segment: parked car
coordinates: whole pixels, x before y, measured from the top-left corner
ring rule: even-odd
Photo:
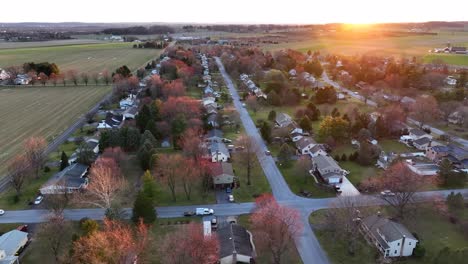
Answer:
[[[226,193],[232,193],[232,189],[229,187],[226,188]]]
[[[394,193],[389,190],[385,190],[381,192],[381,195],[384,196],[395,196],[395,193]]]
[[[244,107],[245,109],[246,105],[245,103],[244,103],[242,103],[242,107]]]
[[[214,210],[213,209],[205,208],[196,208],[196,215],[202,216],[205,215],[210,215],[214,214]]]
[[[5,214],[5,211],[1,209],[0,210],[0,216]]]
[[[234,202],[235,200],[234,201],[234,197],[231,193],[229,196],[228,194],[228,201],[230,202]]]
[[[38,195],[34,201],[34,204],[37,205],[39,205],[42,201],[44,197],[43,195],[39,195],[39,197]]]
[[[185,216],[191,216],[195,215],[195,212],[191,211],[187,211],[182,214]]]
[[[22,226],[18,226],[17,229],[18,230],[24,232],[28,232],[28,225],[20,225]]]
[[[268,156],[272,155],[270,154],[272,153],[268,150],[265,150],[265,154]]]

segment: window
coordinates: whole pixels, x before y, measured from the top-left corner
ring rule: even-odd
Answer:
[[[400,243],[398,243],[397,246],[400,246]]]
[[[411,245],[411,242],[409,242],[409,245]]]
[[[397,250],[396,251],[395,249],[394,254],[397,254]]]

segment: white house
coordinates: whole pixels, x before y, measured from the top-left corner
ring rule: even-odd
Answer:
[[[344,172],[334,159],[327,155],[318,155],[312,159],[312,170],[314,174],[322,178],[325,183],[332,185],[341,184]]]
[[[136,96],[132,94],[130,94],[127,98],[120,100],[119,105],[121,110],[122,109],[126,109],[134,106],[135,102]]]
[[[230,158],[230,154],[225,144],[221,142],[212,142],[210,146],[209,151],[211,162],[227,162]]]
[[[309,154],[310,150],[316,145],[317,145],[317,142],[310,137],[302,137],[297,141],[295,142],[298,152],[303,155],[308,154]]]
[[[86,175],[88,171],[88,166],[78,163],[74,163],[63,170],[54,175],[48,182],[43,185],[40,189],[41,194],[54,194],[71,193],[83,189],[87,187],[88,181]]]
[[[276,117],[275,121],[277,126],[280,127],[286,127],[293,123],[292,117],[285,113],[279,113]]]
[[[15,263],[19,264],[17,253],[21,251],[27,244],[29,242],[28,233],[17,230],[12,230],[7,232],[0,236],[0,264],[11,264]]]
[[[377,247],[378,250],[382,253],[384,257],[404,257],[411,256],[418,242],[418,240],[401,224],[390,220],[379,215],[373,215],[363,219],[361,223],[361,229],[367,241]]]
[[[413,141],[413,145],[416,149],[425,151],[427,147],[428,147],[431,142],[431,139],[428,137],[423,137],[418,139],[417,139]]]
[[[313,158],[318,156],[321,155],[325,156],[328,155],[328,154],[325,149],[325,147],[321,144],[317,144],[310,149],[308,154]]]
[[[446,84],[451,86],[455,86],[457,82],[457,80],[452,76],[447,76],[444,81],[445,81]]]

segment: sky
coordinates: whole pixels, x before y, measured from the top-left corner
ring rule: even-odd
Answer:
[[[20,8],[17,1],[1,1],[0,22],[165,22],[172,23],[176,22],[185,23],[253,23],[297,24],[352,23],[409,22],[440,21],[468,21],[468,0],[454,0],[447,2],[432,0],[287,0],[228,0],[118,0],[50,0],[40,3],[36,0],[21,0]]]

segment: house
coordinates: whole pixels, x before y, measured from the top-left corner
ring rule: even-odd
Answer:
[[[296,78],[297,74],[297,71],[295,69],[292,69],[288,72],[290,76],[290,78]]]
[[[0,81],[9,79],[10,77],[10,76],[5,70],[1,69],[0,70]]]
[[[171,147],[170,139],[168,138],[164,138],[161,142],[161,148],[167,148]]]
[[[212,87],[208,85],[209,86],[206,86],[204,90],[204,94],[213,94],[214,92],[213,88]]]
[[[375,166],[382,169],[386,170],[397,157],[394,153],[390,152],[391,153],[387,153],[383,151],[382,150]]]
[[[125,110],[124,114],[123,115],[125,120],[135,119],[135,118],[138,113],[138,108],[136,106],[132,106],[134,107],[131,107]]]
[[[213,114],[209,114],[207,118],[207,124],[214,128],[218,128],[219,126],[219,124],[217,120],[217,114],[215,113],[211,113]]]
[[[223,136],[223,132],[221,130],[217,129],[213,129],[209,130],[205,138],[205,141],[210,142],[222,142]]]
[[[338,100],[345,100],[346,98],[344,94],[342,93],[337,93],[337,95],[336,95]]]
[[[15,229],[5,233],[0,236],[0,264],[11,264],[15,263],[19,264],[18,255],[25,247],[29,243],[28,233],[20,231]]]
[[[221,162],[217,162],[219,163],[214,163],[209,166],[210,167],[210,171],[213,181],[214,188],[221,188],[232,187],[234,182],[235,177],[231,163]]]
[[[302,155],[309,154],[310,149],[312,149],[317,143],[315,140],[310,137],[303,137],[301,138],[295,142],[298,152]]]
[[[288,114],[284,113],[279,113],[276,117],[275,121],[278,127],[286,127],[293,123],[293,121],[291,117]]]
[[[65,192],[70,193],[86,188],[88,181],[86,175],[88,171],[88,166],[78,163],[74,163],[63,170],[54,175],[48,182],[43,185],[40,189],[41,194],[60,194]]]
[[[119,128],[125,119],[123,115],[114,114],[110,112],[109,111],[106,115],[105,119],[100,122],[97,127],[97,129],[106,129]]]
[[[120,100],[119,103],[120,109],[124,110],[128,108],[133,107],[135,105],[136,95],[130,94],[129,94],[127,98]]]
[[[449,144],[446,146],[442,145],[432,146],[428,146],[425,153],[427,158],[433,161],[438,162],[443,159],[446,158],[450,160],[457,167],[464,169],[468,169],[468,152],[466,149],[457,146],[453,144]]]
[[[255,246],[253,242],[253,237],[251,233],[243,227],[237,224],[230,224],[226,226],[217,230],[217,234],[219,242],[220,247],[219,254],[219,263],[222,264],[245,263],[249,264],[254,262],[256,255]]]
[[[410,159],[406,160],[405,164],[411,171],[420,176],[433,176],[437,175],[439,170],[440,170],[439,166],[437,164],[424,162],[414,161]]]
[[[324,156],[328,155],[328,154],[324,145],[322,144],[316,144],[310,149],[308,154],[313,158],[318,156],[320,155],[324,155]]]
[[[367,241],[377,247],[378,250],[382,253],[384,257],[404,257],[411,256],[418,242],[418,240],[401,224],[393,221],[379,215],[372,215],[363,219],[361,222],[360,229],[364,235]]]
[[[457,81],[453,76],[447,76],[444,81],[447,85],[454,86],[456,85]]]
[[[230,154],[225,144],[221,142],[214,142],[210,144],[209,149],[209,157],[212,163],[213,162],[227,162],[230,158]]]
[[[467,54],[467,48],[465,47],[451,47],[450,50],[451,53],[462,54]]]
[[[85,142],[86,144],[88,149],[92,151],[94,152],[92,153],[98,154],[99,152],[99,140],[95,139],[89,139]]]
[[[343,175],[343,171],[334,159],[327,155],[318,155],[312,159],[312,170],[314,174],[322,178],[324,182],[331,185],[335,185],[341,183]]]
[[[448,117],[447,121],[452,124],[458,125],[462,125],[464,122],[464,117],[461,111],[456,111],[452,113],[448,116]]]
[[[15,85],[28,85],[31,80],[32,80],[31,77],[30,77],[26,74],[18,74],[15,79],[14,81]]]
[[[402,141],[410,141],[412,142],[417,140],[421,138],[428,137],[426,138],[432,139],[432,135],[428,134],[422,130],[417,128],[415,128],[410,130],[409,129],[409,134],[407,135],[402,136],[400,139]]]
[[[416,149],[421,150],[426,150],[426,149],[429,145],[431,141],[432,140],[428,137],[422,137],[413,141],[413,145]]]
[[[206,113],[209,115],[214,114],[216,115],[217,113],[217,107],[216,107],[213,105],[207,105],[205,108]]]

